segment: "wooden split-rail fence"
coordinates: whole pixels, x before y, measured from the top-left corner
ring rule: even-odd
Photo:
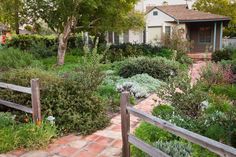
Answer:
[[[40,125],[42,120],[41,113],[40,97],[39,80],[40,79],[32,79],[31,82],[31,87],[24,87],[16,85],[0,82],[0,88],[8,89],[11,90],[23,93],[30,94],[31,94],[32,108],[27,107],[22,105],[0,99],[0,105],[3,105],[12,108],[28,113],[32,114],[33,121],[38,125]]]
[[[221,143],[200,135],[182,128],[181,128],[166,121],[141,111],[134,108],[129,105],[129,92],[123,92],[121,96],[121,103],[120,101],[121,109],[121,115],[122,135],[122,139],[123,143],[122,150],[122,156],[125,157],[129,157],[131,156],[130,151],[130,144],[131,144],[153,157],[169,157],[169,155],[168,155],[162,151],[150,145],[139,139],[130,133],[130,114],[140,118],[141,119],[162,129],[182,138],[186,140],[199,145],[223,157],[236,157],[236,149],[227,145]]]

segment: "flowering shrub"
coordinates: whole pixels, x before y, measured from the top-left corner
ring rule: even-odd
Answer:
[[[225,84],[232,83],[233,81],[233,74],[230,66],[225,66],[224,68],[221,64],[213,63],[208,63],[206,66],[201,69],[201,74],[200,72],[201,78],[199,78],[210,86],[216,84]]]

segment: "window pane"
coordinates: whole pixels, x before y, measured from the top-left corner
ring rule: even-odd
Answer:
[[[170,36],[171,30],[170,26],[165,26],[165,35]]]
[[[158,15],[158,11],[153,11],[153,16],[157,16]]]
[[[211,27],[200,27],[199,32],[199,42],[204,43],[211,43],[212,37],[212,32]]]

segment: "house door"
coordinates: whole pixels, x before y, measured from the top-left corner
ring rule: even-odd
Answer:
[[[161,26],[157,26],[155,27],[148,27],[148,37],[147,39],[148,43],[155,44],[159,43],[161,42],[162,32],[162,28]]]

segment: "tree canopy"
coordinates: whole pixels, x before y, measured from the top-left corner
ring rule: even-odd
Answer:
[[[23,22],[24,17],[25,19],[25,12],[23,8],[24,4],[22,0],[0,0],[0,23],[1,23],[5,24],[10,25],[11,28],[16,31],[17,35],[19,32],[19,26],[21,22]]]
[[[208,12],[216,14],[223,15],[227,16],[231,18],[231,20],[228,27],[226,27],[224,31],[224,35],[229,36],[236,36],[236,1],[228,0],[199,0],[194,3],[193,7],[201,11]]]
[[[93,34],[101,33],[107,31],[113,31],[120,32],[125,31],[129,29],[136,29],[144,27],[144,19],[142,14],[134,11],[134,6],[138,0],[81,0],[26,0],[27,2],[28,12],[36,18],[41,18],[47,23],[50,28],[59,34],[58,63],[60,65],[64,64],[64,57],[66,50],[68,38],[72,31],[87,31],[95,33]]]

